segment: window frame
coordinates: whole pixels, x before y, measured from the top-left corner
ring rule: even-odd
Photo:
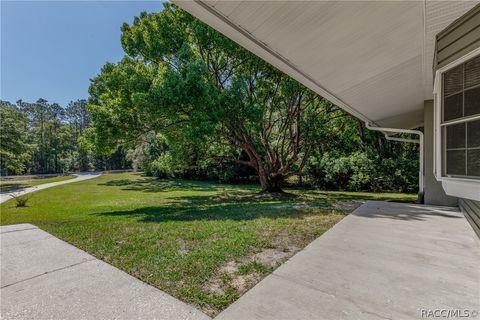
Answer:
[[[480,119],[480,114],[475,115],[443,122],[443,74],[448,71],[462,64],[475,57],[480,56],[480,48],[473,50],[456,60],[436,70],[435,77],[433,94],[434,100],[434,173],[435,178],[442,183],[442,187],[448,195],[480,201],[480,178],[475,178],[463,177],[459,176],[457,177],[447,176],[443,174],[444,162],[443,158],[442,135],[442,128],[457,123],[464,123]]]

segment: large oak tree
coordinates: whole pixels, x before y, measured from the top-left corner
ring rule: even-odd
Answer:
[[[97,149],[105,151],[112,150],[119,144],[135,144],[151,133],[161,133],[175,149],[195,148],[203,150],[202,155],[220,160],[227,160],[252,167],[257,172],[263,192],[279,192],[286,177],[301,172],[322,134],[322,128],[330,119],[345,114],[327,101],[174,5],[166,3],[161,13],[141,14],[131,25],[123,24],[121,43],[127,55],[117,64],[106,64],[91,84],[89,109],[92,115],[93,126],[89,131],[87,137]]]

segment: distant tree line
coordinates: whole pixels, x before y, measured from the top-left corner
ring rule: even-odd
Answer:
[[[253,182],[258,181],[258,176],[253,168],[215,156],[205,157],[204,151],[192,144],[181,152],[161,133],[145,133],[134,143],[126,141],[117,144],[112,152],[103,153],[96,149],[86,137],[91,129],[91,117],[86,99],[72,102],[64,108],[55,103],[50,104],[45,99],[40,99],[33,103],[19,101],[15,104],[0,100],[0,165],[1,175],[74,172],[79,171],[124,169],[133,168],[148,175],[163,178],[177,178],[210,180],[230,183]],[[334,190],[367,191],[392,191],[415,192],[417,187],[418,157],[418,146],[388,141],[379,133],[366,130],[363,123],[336,107],[331,106],[332,110],[322,113],[322,117],[330,117],[328,126],[317,127],[318,138],[314,141],[315,145],[302,171],[286,180],[286,184]]]
[[[117,148],[111,155],[96,155],[87,149],[82,147],[81,137],[85,129],[90,126],[90,115],[87,110],[87,100],[80,100],[74,101],[63,107],[56,103],[50,103],[44,99],[39,99],[35,102],[27,102],[20,100],[15,104],[5,101],[0,101],[0,117],[1,121],[0,134],[0,175],[50,173],[59,173],[76,171],[122,169],[130,167],[130,162],[126,158],[126,154],[121,148]]]

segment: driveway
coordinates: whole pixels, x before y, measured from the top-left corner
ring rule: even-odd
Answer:
[[[96,178],[102,174],[96,173],[81,173],[73,175],[77,178],[67,180],[49,183],[42,184],[35,186],[22,189],[14,192],[6,193],[0,193],[0,203],[2,203],[11,199],[12,199],[12,195],[15,196],[20,196],[40,190],[45,189],[52,187],[70,183],[91,179]]]
[[[1,247],[1,273],[0,290],[1,298],[0,319],[161,319],[200,319],[205,320],[210,318],[196,309],[141,281],[55,237],[30,224],[21,224],[0,227]]]

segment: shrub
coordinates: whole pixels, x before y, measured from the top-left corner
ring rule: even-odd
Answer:
[[[11,196],[14,200],[16,204],[16,207],[26,207],[30,198],[30,197],[26,195],[20,196],[11,195]]]
[[[381,191],[400,192],[416,192],[418,181],[418,163],[410,158],[403,156],[392,158],[382,158],[376,154],[361,151],[353,153],[349,155],[337,155],[328,153],[312,158],[307,168],[307,173],[318,187],[325,189],[336,190],[361,191],[372,191],[377,192]]]

